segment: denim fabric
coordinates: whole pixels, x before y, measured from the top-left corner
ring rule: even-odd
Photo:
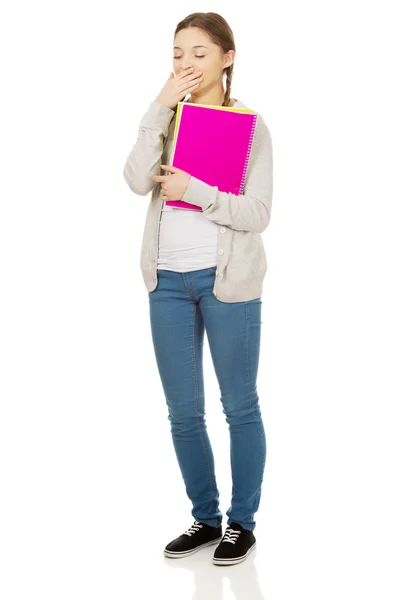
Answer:
[[[213,454],[205,421],[205,406],[203,372],[203,355],[204,331],[206,331],[213,363],[221,394],[222,409],[229,427],[232,486],[231,505],[227,511],[228,523],[237,522],[245,529],[254,530],[256,523],[253,517],[259,506],[266,456],[266,439],[259,402],[256,381],[259,363],[262,298],[245,301],[224,303],[213,295],[216,266],[184,273],[158,269],[158,286],[148,294],[151,329],[157,365],[166,399],[173,443],[188,496],[192,503],[192,514],[195,519],[215,527],[221,525],[223,516],[219,507],[219,493],[216,481]]]

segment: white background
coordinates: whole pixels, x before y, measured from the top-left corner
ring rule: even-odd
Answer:
[[[395,18],[395,2],[316,2],[173,2],[70,2],[7,2],[1,14],[1,150],[0,279],[1,283],[0,550],[2,600],[27,599],[229,599],[244,600],[400,598],[399,449],[399,258],[399,163],[398,22]],[[173,33],[178,22],[191,12],[208,10],[222,13],[234,31],[237,51],[231,95],[261,113],[271,132],[274,152],[274,190],[271,221],[263,236],[268,262],[263,295],[262,342],[258,388],[267,438],[267,462],[256,531],[257,549],[243,564],[222,568],[211,565],[212,547],[182,561],[163,558],[163,547],[192,524],[191,509],[175,457],[165,403],[151,341],[147,291],[139,267],[140,246],[149,197],[134,196],[123,179],[123,166],[136,138],[141,118],[164,84],[172,67]],[[225,528],[231,490],[228,428],[220,403],[218,386],[205,337],[205,371],[207,422],[214,452]]]

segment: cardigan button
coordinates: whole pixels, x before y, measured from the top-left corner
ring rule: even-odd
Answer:
[[[223,255],[224,253],[223,249],[218,249],[218,253],[219,255]]]
[[[220,229],[221,233],[225,233],[226,229],[225,227],[221,227]]]

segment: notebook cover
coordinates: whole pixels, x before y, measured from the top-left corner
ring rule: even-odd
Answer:
[[[177,108],[177,115],[174,134],[172,166],[178,167],[212,186],[217,186],[220,191],[229,192],[239,196],[243,191],[244,185],[256,122],[257,115],[249,109],[185,103],[180,101]],[[199,206],[179,200],[167,200],[165,205],[192,210],[203,210]]]

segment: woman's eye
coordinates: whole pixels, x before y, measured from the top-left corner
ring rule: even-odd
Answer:
[[[206,56],[204,55],[200,56],[196,56],[196,58],[202,58]],[[179,59],[183,57],[179,57],[175,56],[174,59]]]

